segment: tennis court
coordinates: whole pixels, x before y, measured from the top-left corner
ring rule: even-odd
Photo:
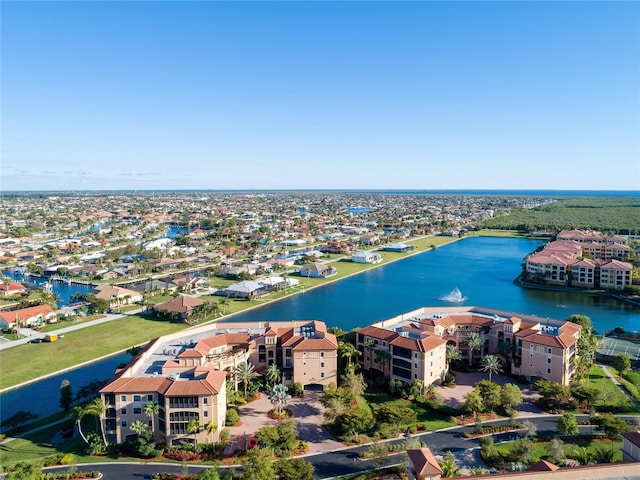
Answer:
[[[633,364],[637,367],[640,363],[640,342],[634,341],[627,339],[615,337],[604,337],[602,340],[602,346],[597,350],[596,357],[600,356],[610,360],[622,353],[628,354]]]

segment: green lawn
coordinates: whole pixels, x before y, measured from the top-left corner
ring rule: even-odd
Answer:
[[[0,351],[0,363],[3,367],[3,373],[0,379],[0,390],[25,381],[123,350],[148,341],[154,338],[186,328],[187,324],[165,322],[148,320],[134,315],[84,329],[66,333],[63,339],[50,343],[30,344],[22,345]]]
[[[592,367],[589,373],[588,380],[588,386],[596,389],[604,395],[606,391],[609,398],[601,398],[596,402],[595,406],[616,405],[626,401],[628,398],[613,382],[604,372],[602,367],[596,365]]]
[[[617,452],[617,461],[621,461],[622,457],[621,449],[623,445],[621,441],[612,442],[605,439],[592,439],[586,438],[583,440],[576,440],[572,438],[571,442],[565,442],[564,447],[565,455],[569,458],[573,457],[573,453],[576,449],[584,447],[593,454],[594,451],[599,448],[614,448]],[[547,446],[549,442],[542,441],[540,442],[534,442],[532,448],[532,464],[542,459],[547,459]],[[494,446],[506,459],[510,450],[516,442],[503,442]]]
[[[455,426],[456,424],[450,421],[450,417],[425,407],[417,403],[402,399],[393,397],[383,393],[366,393],[361,396],[367,401],[369,405],[396,405],[409,407],[417,413],[417,421],[416,425],[421,424],[425,426],[426,430],[430,431]]]

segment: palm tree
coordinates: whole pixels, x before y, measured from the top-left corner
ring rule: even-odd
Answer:
[[[74,421],[77,425],[79,433],[84,442],[88,445],[88,441],[82,430],[81,425],[82,420],[85,415],[85,407],[78,405],[71,408],[68,415],[73,418]]]
[[[138,435],[142,435],[149,428],[147,424],[143,421],[141,420],[136,420],[131,423],[129,428],[135,433]]]
[[[143,411],[144,415],[151,419],[151,429],[155,434],[154,425],[154,420],[155,416],[159,414],[160,408],[159,404],[153,401],[148,403],[144,406]]]
[[[347,368],[350,369],[352,365],[352,358],[361,355],[361,353],[354,345],[349,342],[339,342],[339,351],[342,358],[347,358]]]
[[[201,427],[197,418],[191,418],[187,424],[187,432],[193,434],[194,434],[194,446],[197,442],[197,438],[196,437],[198,432],[199,432]]]
[[[258,377],[258,374],[254,370],[254,366],[249,362],[242,362],[236,367],[235,372],[236,380],[243,383],[244,393],[244,398],[247,399],[247,392],[250,381]]]
[[[512,360],[512,356],[515,350],[515,344],[502,340],[498,342],[497,347],[498,353],[504,356],[508,363],[507,364],[508,371],[510,371],[511,362]]]
[[[384,350],[375,350],[374,353],[375,353],[375,357],[378,362],[380,365],[380,369],[383,373],[384,375],[385,369],[385,365],[389,363],[391,359],[391,357],[390,353]]]
[[[219,299],[217,303],[221,306],[223,310],[223,314],[226,314],[226,307],[229,303],[229,299],[226,297],[221,297],[223,298]]]
[[[88,403],[85,407],[85,414],[94,416],[96,420],[96,427],[100,426],[99,427],[102,438],[106,447],[107,442],[102,423],[102,417],[105,412],[105,405],[100,397],[96,397]]]
[[[280,370],[276,364],[272,363],[267,369],[265,373],[265,377],[268,385],[273,386],[280,380],[281,376]]]
[[[291,399],[291,397],[287,392],[287,388],[283,385],[275,385],[271,392],[270,398],[271,402],[274,406],[276,413],[281,413],[286,407],[288,403]]]
[[[483,357],[481,361],[482,371],[488,372],[489,376],[489,381],[491,381],[492,373],[502,373],[503,371],[501,367],[502,366],[500,361],[497,356],[492,355],[488,355]]]
[[[373,351],[376,349],[376,344],[374,340],[372,339],[367,339],[365,345],[366,350],[370,353],[369,358],[369,370],[371,369],[373,360],[371,353]]]
[[[461,355],[459,349],[456,344],[448,343],[446,345],[446,360],[447,372],[449,368],[452,361],[461,360]]]
[[[204,427],[206,429],[207,433],[208,436],[213,434],[213,433],[217,431],[218,427],[218,424],[213,420],[209,421]]]
[[[472,367],[473,353],[474,351],[478,350],[482,352],[483,347],[485,342],[483,337],[479,333],[475,332],[470,332],[465,341],[465,342],[468,347],[469,351],[469,366]]]

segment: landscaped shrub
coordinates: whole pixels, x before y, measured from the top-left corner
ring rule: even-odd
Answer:
[[[226,423],[225,421],[226,426],[234,426],[240,419],[240,417],[236,409],[228,409],[226,413]]]
[[[622,377],[619,381],[631,395],[636,401],[640,402],[640,391],[636,385],[627,380],[623,378]]]
[[[623,373],[623,378],[637,386],[639,389],[640,387],[640,372],[633,371],[629,370],[628,370]]]
[[[164,457],[170,459],[180,461],[185,461],[189,462],[194,461],[201,461],[203,458],[203,454],[195,452],[181,451],[171,450],[173,451],[167,451],[164,453]]]
[[[74,455],[70,453],[63,455],[60,460],[60,464],[63,465],[69,465],[73,463],[74,461]]]

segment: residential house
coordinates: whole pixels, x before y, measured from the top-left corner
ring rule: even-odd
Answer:
[[[359,251],[361,252],[357,252],[351,256],[351,260],[356,263],[374,264],[382,262],[383,259],[381,255],[378,253],[363,251]]]
[[[0,327],[4,329],[24,327],[30,327],[47,323],[53,323],[57,321],[57,315],[49,304],[45,304],[6,312],[4,311],[0,311]]]
[[[112,307],[127,305],[138,302],[142,302],[143,298],[142,294],[137,291],[111,285],[101,284],[93,288],[91,292],[97,298],[105,299],[109,304]]]
[[[271,293],[272,290],[264,285],[255,281],[247,280],[229,286],[224,289],[225,295],[230,298],[256,298]]]
[[[300,271],[300,277],[319,278],[326,278],[337,274],[337,270],[333,267],[327,264],[323,263],[316,262],[309,265],[303,266]]]
[[[382,248],[384,251],[393,252],[407,252],[411,251],[415,248],[414,246],[403,243],[392,243],[387,245]]]
[[[408,468],[407,466],[409,480],[438,480],[442,477],[443,472],[437,460],[428,447],[417,449],[407,449],[408,463]]]
[[[184,295],[179,295],[179,296],[169,301],[160,303],[153,306],[153,310],[162,316],[169,316],[176,315],[182,320],[187,321],[194,311],[205,304],[205,302],[196,297]]]
[[[18,282],[13,282],[13,281],[7,284],[0,282],[0,296],[11,297],[16,295],[20,295],[27,292],[27,288],[22,284]]]

